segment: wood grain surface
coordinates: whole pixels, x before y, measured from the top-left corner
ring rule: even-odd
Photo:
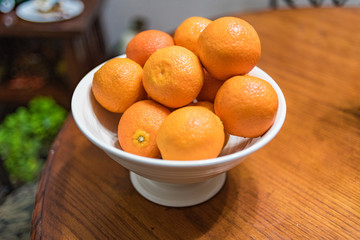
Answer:
[[[262,44],[262,56],[258,66],[275,79],[283,91],[287,102],[288,110],[284,126],[277,137],[262,149],[248,157],[245,161],[230,171],[223,189],[213,198],[200,205],[184,208],[168,208],[151,203],[138,194],[130,183],[128,171],[114,161],[87,140],[78,129],[70,115],[53,146],[43,172],[36,200],[32,223],[32,239],[262,239],[360,239],[360,41],[360,8],[314,8],[267,11],[238,15],[252,24],[259,33]]]

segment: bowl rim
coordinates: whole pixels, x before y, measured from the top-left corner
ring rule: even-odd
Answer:
[[[257,71],[261,74],[265,75],[270,81],[278,96],[278,108],[274,123],[271,127],[261,138],[261,139],[252,145],[240,151],[215,158],[199,160],[166,160],[158,158],[152,158],[140,156],[126,152],[114,146],[111,146],[101,141],[89,131],[88,131],[86,127],[81,125],[81,120],[80,111],[76,111],[79,105],[82,105],[79,96],[82,90],[87,88],[92,83],[93,75],[97,69],[98,69],[107,61],[105,61],[88,72],[80,81],[74,90],[71,102],[71,111],[76,124],[81,131],[90,141],[108,154],[115,155],[123,159],[141,164],[168,167],[204,167],[228,162],[242,158],[249,155],[263,147],[273,139],[278,134],[284,123],[286,115],[286,103],[284,95],[282,91],[274,79],[256,65],[252,71]],[[123,58],[127,56],[123,54],[115,57]]]

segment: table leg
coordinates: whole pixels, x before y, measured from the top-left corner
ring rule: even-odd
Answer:
[[[86,69],[85,65],[84,67],[85,54],[85,50],[80,38],[77,38],[73,39],[69,39],[65,40],[64,51],[64,57],[66,64],[68,77],[64,80],[68,88],[71,92],[74,90],[78,83],[81,79],[84,72],[84,69]]]

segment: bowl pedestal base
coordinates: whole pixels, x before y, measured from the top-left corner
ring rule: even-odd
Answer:
[[[142,196],[151,201],[160,205],[171,207],[184,207],[191,206],[199,204],[208,200],[218,193],[223,186],[225,182],[226,178],[226,173],[221,174],[202,182],[197,183],[183,184],[177,184],[165,183],[152,180],[143,177],[135,173],[130,171],[130,179],[132,183],[135,188]]]

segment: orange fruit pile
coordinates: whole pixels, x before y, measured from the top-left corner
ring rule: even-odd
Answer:
[[[170,110],[163,106],[151,100],[143,100],[135,103],[126,110],[120,119],[118,126],[118,137],[120,145],[124,151],[142,156],[156,158],[160,157],[160,153],[156,143],[156,139],[159,128],[164,119],[170,114]]]
[[[260,136],[268,130],[274,122],[278,107],[278,99],[277,94],[271,85],[263,79],[251,76],[234,76],[226,81],[219,90],[216,96],[214,104],[215,112],[222,120],[225,126],[226,131],[233,135],[252,138]]]
[[[118,129],[118,139],[121,147],[124,151],[141,156],[171,160],[198,160],[215,158],[220,154],[228,139],[230,134],[242,137],[253,138],[262,136],[274,123],[278,107],[278,97],[273,87],[266,81],[248,74],[257,64],[261,55],[260,39],[256,31],[248,22],[236,17],[224,17],[213,20],[200,17],[190,17],[179,24],[173,36],[158,30],[149,30],[138,33],[129,43],[126,50],[126,58],[114,58],[105,63],[93,76],[92,91],[97,101],[106,109],[113,112],[123,113],[119,120]]]
[[[253,27],[247,22],[239,18],[233,17],[222,17],[210,23],[199,36],[198,43],[198,50],[200,59],[207,71],[217,79],[224,80],[236,75],[244,75],[254,68],[260,58],[261,52],[261,48],[259,36]]]
[[[143,85],[146,91],[151,98],[166,106],[173,108],[181,107],[192,102],[198,95],[203,85],[204,80],[202,66],[197,56],[189,50],[180,46],[174,46],[160,49],[150,56],[144,67]]]
[[[198,55],[198,46],[197,42],[200,34],[211,22],[209,19],[195,16],[196,17],[191,17],[184,20],[177,28],[174,34],[174,40],[176,45],[185,47],[186,48]]]
[[[113,58],[105,63],[94,75],[92,85],[92,91],[96,100],[106,109],[112,112],[121,113],[125,111],[130,106],[137,101],[145,97],[146,94],[142,82],[143,70],[141,66],[132,60],[125,58]]]
[[[148,58],[156,51],[161,48],[175,45],[174,44],[174,40],[169,34],[162,31],[156,30],[147,30],[141,32],[131,39],[126,48],[125,52],[128,58],[132,59],[143,67]]]
[[[199,106],[186,106],[173,111],[164,121],[161,126],[158,133],[157,142],[159,148],[164,159],[181,160],[197,160],[213,158],[219,155],[222,149],[225,139],[225,137],[223,125],[219,117],[207,108]]]

